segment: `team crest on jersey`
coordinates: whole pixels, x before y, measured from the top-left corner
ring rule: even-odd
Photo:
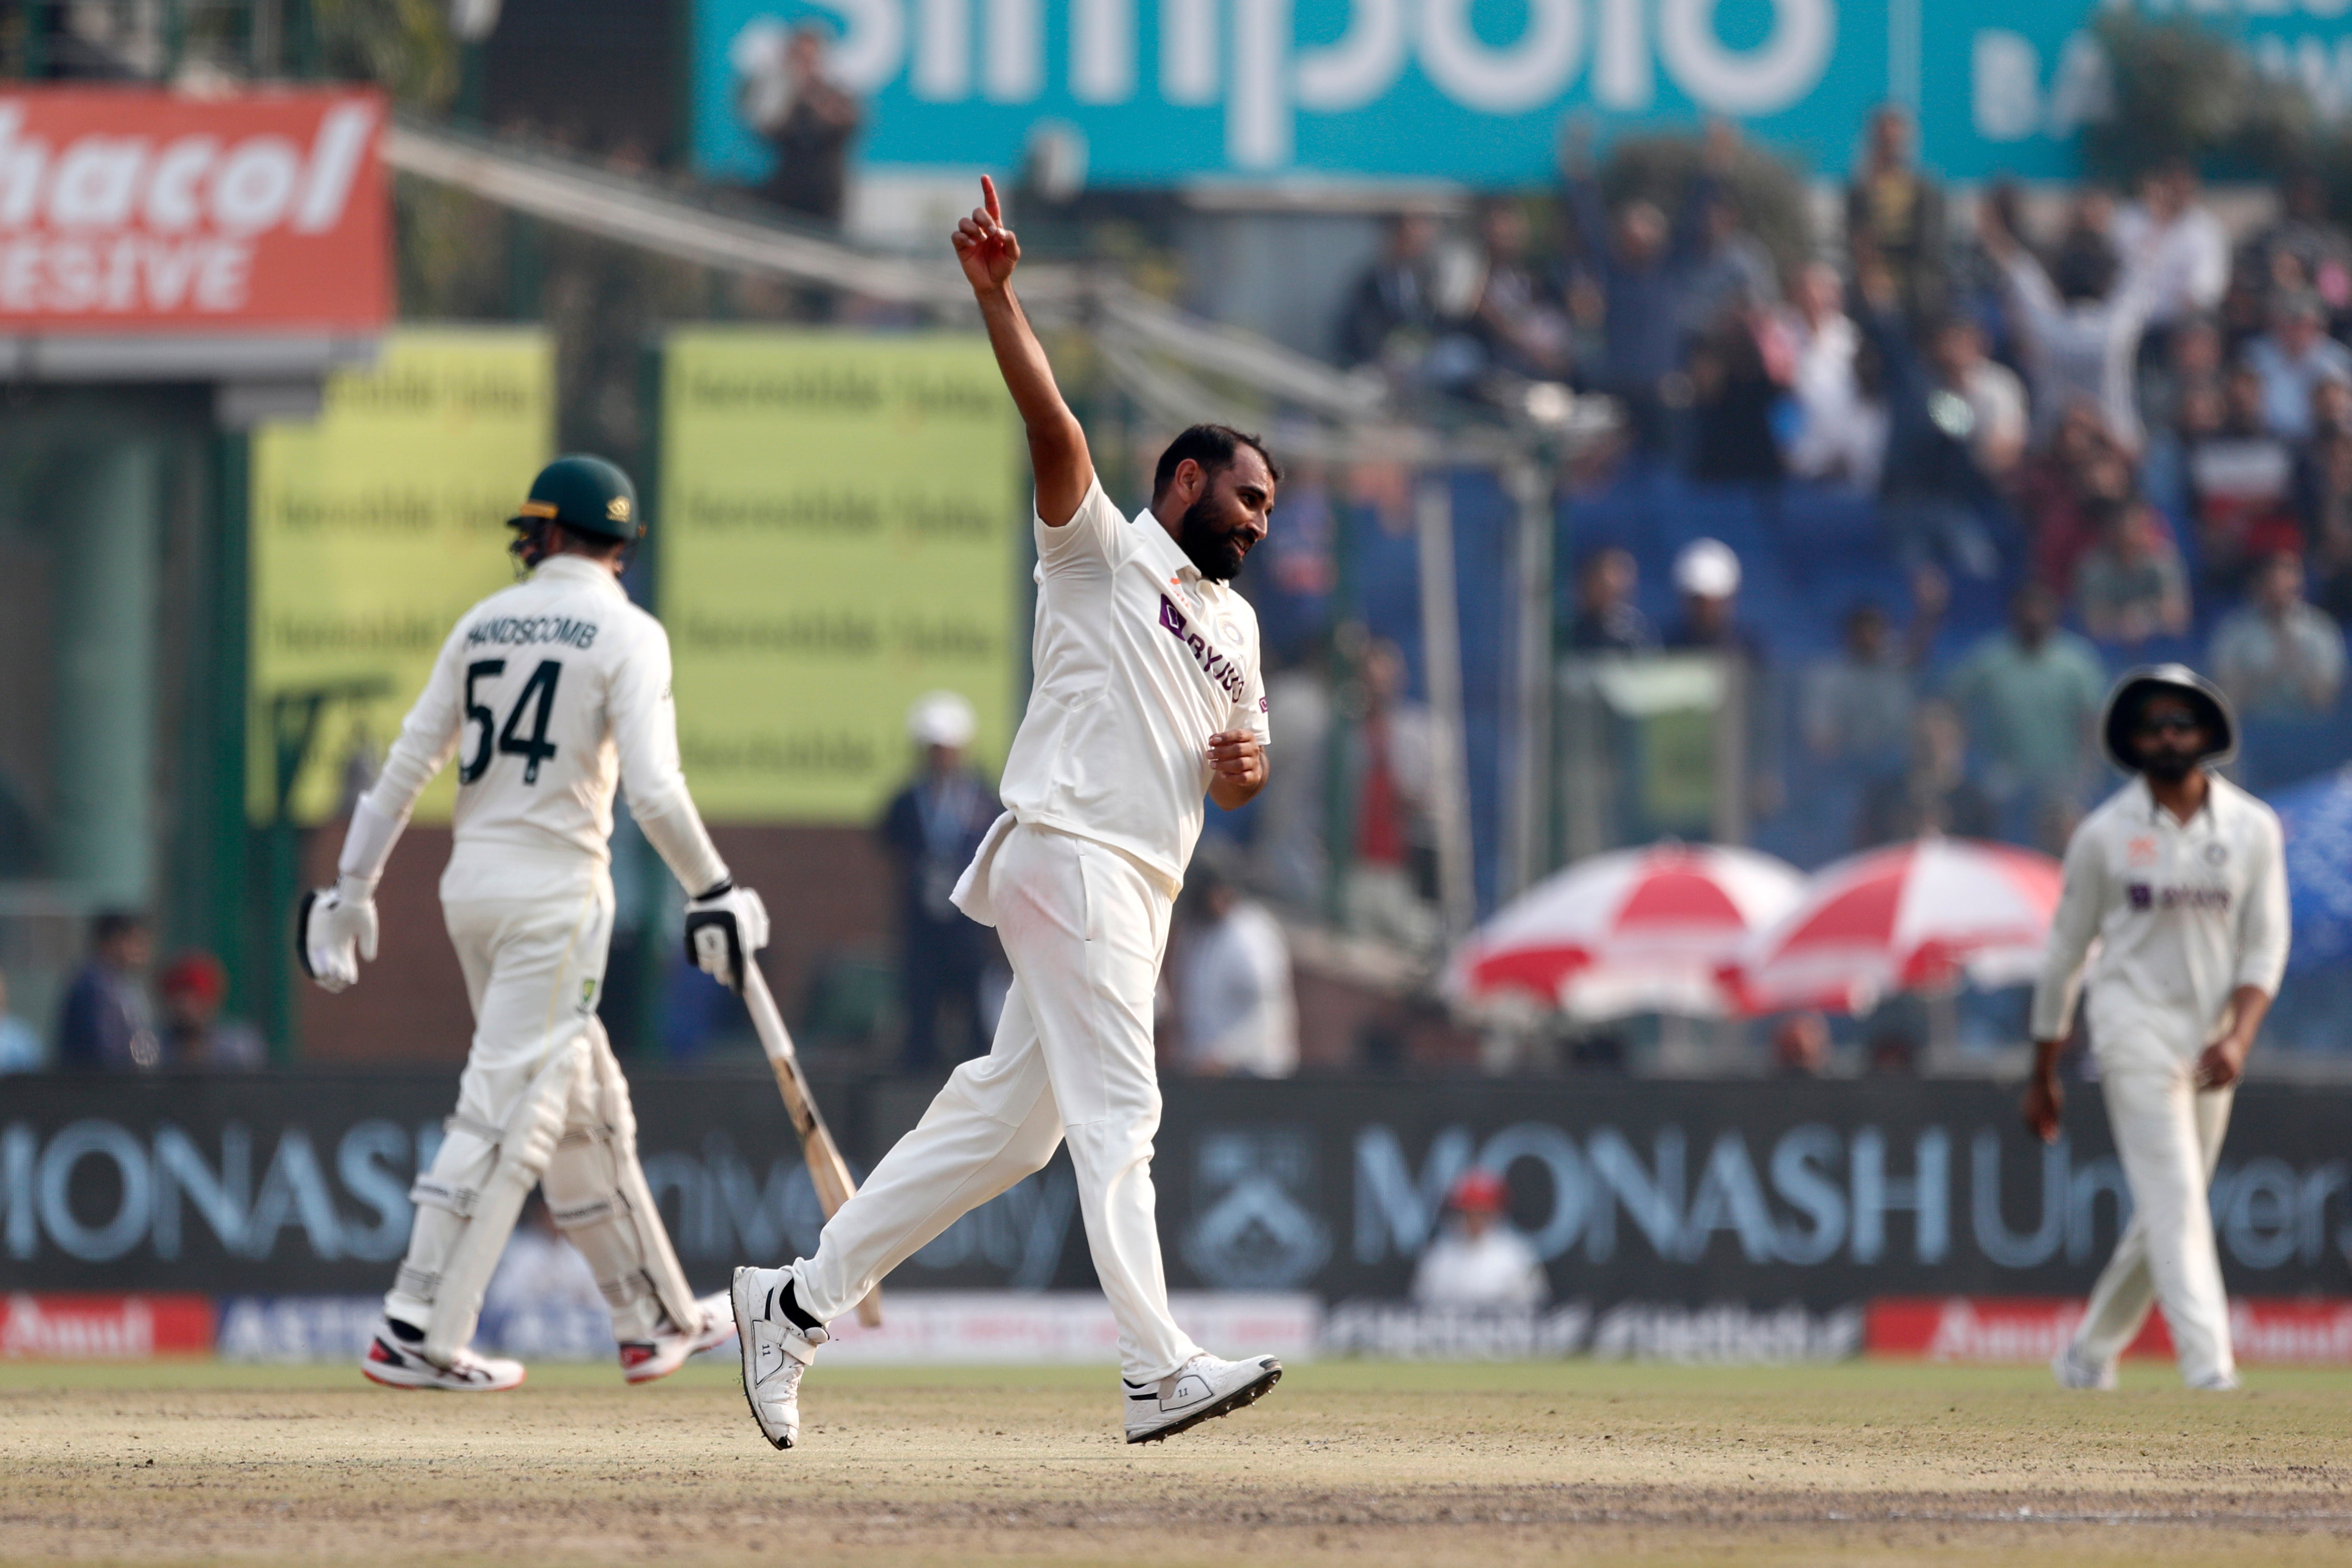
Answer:
[[[2208,864],[2217,868],[2225,864],[2230,857],[2227,845],[2218,842],[2207,844],[2202,852],[2203,858]]]

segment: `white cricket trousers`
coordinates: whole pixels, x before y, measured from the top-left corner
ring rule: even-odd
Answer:
[[[2235,1373],[2228,1310],[2209,1204],[2210,1181],[2227,1130],[2234,1089],[2200,1091],[2193,1083],[2193,1062],[2172,1068],[2134,1067],[2102,1076],[2104,1098],[2135,1210],[2110,1261],[2099,1277],[2074,1343],[2081,1359],[2098,1367],[2112,1365],[2137,1336],[2152,1305],[2161,1304],[2183,1379],[2192,1385]]]
[[[1132,1382],[1158,1381],[1200,1352],[1170,1316],[1150,1165],[1162,1107],[1153,1053],[1154,996],[1171,903],[1160,882],[1118,850],[1057,831],[1023,825],[1010,830],[989,868],[989,891],[1014,978],[988,1056],[961,1064],[916,1127],[898,1142],[824,1228],[815,1255],[795,1265],[795,1294],[803,1309],[826,1321],[852,1309],[885,1275],[961,1215],[1044,1166],[1066,1137],[1093,1262],[1118,1327],[1122,1373]]]

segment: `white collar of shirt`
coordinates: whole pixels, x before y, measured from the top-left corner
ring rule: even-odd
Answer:
[[[1208,580],[1148,507],[1134,518],[1132,525],[1141,531],[1140,550],[1152,563],[1157,575],[1164,582],[1213,600],[1227,585]]]
[[[560,554],[545,560],[532,571],[531,582],[578,583],[603,589],[625,597],[625,594],[616,577],[606,565],[578,555]]]
[[[2221,780],[2210,777],[2205,801],[2185,823],[2157,800],[2145,774],[2137,774],[2133,782],[2142,809],[2158,825],[2167,825],[2182,834],[2193,831],[2201,823],[2210,830],[2219,828],[2219,813],[2221,798]]]

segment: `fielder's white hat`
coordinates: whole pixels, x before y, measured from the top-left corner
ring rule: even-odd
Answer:
[[[1688,543],[1675,556],[1672,577],[1678,591],[1686,595],[1706,598],[1727,598],[1738,592],[1743,575],[1737,553],[1718,540],[1702,537]]]
[[[909,736],[919,744],[960,748],[969,745],[976,731],[976,714],[971,703],[958,692],[939,689],[919,698],[909,710],[908,722]]]

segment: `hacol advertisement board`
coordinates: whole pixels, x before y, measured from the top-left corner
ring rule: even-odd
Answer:
[[[269,90],[212,98],[142,89],[25,87],[0,90],[0,332],[289,331],[371,333],[383,326],[391,308],[388,199],[378,152],[386,108],[379,94],[362,90]]]

